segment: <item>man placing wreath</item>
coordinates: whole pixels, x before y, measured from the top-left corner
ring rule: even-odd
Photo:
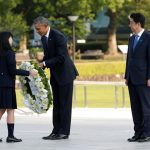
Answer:
[[[76,77],[78,74],[78,72],[72,61],[69,56],[67,49],[67,38],[60,32],[54,29],[50,28],[48,19],[47,19],[43,17],[39,17],[34,20],[34,25],[37,32],[41,37],[41,39],[44,51],[44,56],[43,61],[39,64],[42,69],[46,67],[50,69],[50,75],[51,73],[50,82],[52,88],[53,96],[53,129],[49,136],[43,137],[44,140],[53,140],[66,139],[69,137],[70,131],[71,117],[72,101],[73,85],[73,81]]]

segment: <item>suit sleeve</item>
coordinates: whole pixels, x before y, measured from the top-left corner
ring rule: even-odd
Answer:
[[[128,51],[127,51],[127,58],[126,58],[126,68],[125,68],[125,76],[124,76],[124,79],[127,79],[127,66],[128,66],[128,58],[129,56],[128,56],[129,55],[129,46],[128,46]],[[129,39],[129,42],[130,42],[130,39]],[[128,45],[129,45],[129,44]]]
[[[147,79],[150,79],[150,35],[149,33],[148,39],[148,43],[147,56],[147,60],[148,64],[147,68],[148,70],[148,74]]]
[[[124,79],[127,79],[127,62],[126,60],[126,65],[125,72]]]
[[[56,56],[53,58],[45,60],[46,67],[50,68],[58,64],[63,64],[67,55],[67,39],[64,35],[60,34],[57,34],[55,37],[55,44]]]
[[[16,69],[16,65],[15,54],[14,52],[10,51],[7,56],[7,62],[9,74],[13,76],[18,75],[25,76],[29,76],[29,71],[27,71],[20,69]]]

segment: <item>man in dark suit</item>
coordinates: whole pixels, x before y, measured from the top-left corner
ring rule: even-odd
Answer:
[[[129,40],[128,50],[126,66],[126,70],[125,74],[126,84],[128,87],[130,98],[131,107],[134,125],[134,130],[135,132],[133,137],[128,139],[129,142],[136,142],[134,141],[142,142],[149,141],[150,139],[150,34],[146,31],[144,30],[145,18],[141,13],[132,13],[130,16],[130,23],[129,25],[133,33]]]
[[[60,32],[54,29],[50,28],[49,23],[49,22],[46,18],[42,17],[39,17],[34,20],[34,25],[37,32],[41,35],[41,39],[44,51],[44,57],[42,63],[39,65],[43,68],[48,67],[46,68],[50,68],[50,72],[51,76],[50,81],[53,93],[53,129],[52,133],[48,136],[47,137],[43,137],[43,139],[48,140],[67,139],[69,136],[70,132],[71,116],[72,102],[73,84],[73,80],[77,77],[78,73],[73,63],[68,54],[67,47],[67,38]]]

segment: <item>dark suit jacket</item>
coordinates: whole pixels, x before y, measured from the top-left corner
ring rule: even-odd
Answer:
[[[129,78],[134,85],[138,85],[147,84],[147,80],[150,79],[150,36],[149,32],[145,31],[144,31],[139,40],[134,50],[133,49],[134,36],[130,37],[129,41],[128,50],[126,66],[125,79],[129,80]]]
[[[56,30],[52,29],[50,29],[50,31],[48,39],[48,46],[46,47],[43,42],[44,54],[43,62],[44,61],[45,61],[46,67],[51,69],[50,70],[51,74],[53,75],[59,85],[64,85],[71,82],[75,79],[78,74],[78,73],[72,61],[69,56],[67,49],[67,40],[65,36],[60,32]]]
[[[12,50],[9,50],[4,52],[2,53],[4,54],[0,55],[0,87],[13,87],[13,88],[15,87],[15,83],[16,75],[28,76],[29,75],[29,71],[22,70],[20,69],[16,69],[16,65],[15,54]]]

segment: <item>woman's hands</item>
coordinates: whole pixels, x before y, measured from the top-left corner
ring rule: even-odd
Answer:
[[[34,76],[33,77],[37,75],[38,71],[34,69],[30,70],[30,76]]]

